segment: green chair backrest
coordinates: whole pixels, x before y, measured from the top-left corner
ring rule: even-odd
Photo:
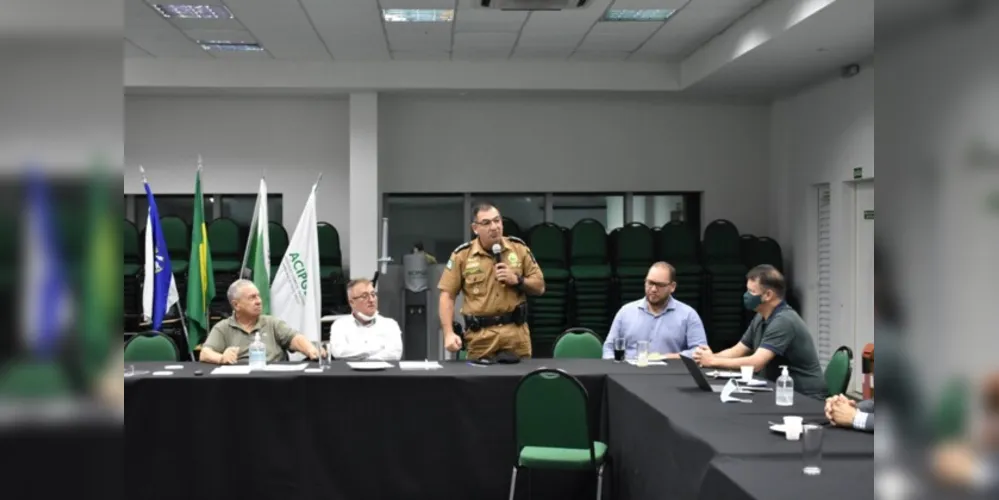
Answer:
[[[576,378],[559,369],[541,368],[524,376],[517,386],[514,404],[516,453],[526,446],[569,448],[580,449],[592,449],[592,436],[588,420],[588,395],[584,387]]]
[[[841,346],[835,351],[826,367],[824,375],[829,396],[842,394],[846,394],[852,374],[853,358],[852,350],[846,346]]]
[[[269,244],[271,260],[271,265],[279,265],[283,258],[289,244],[289,238],[287,233],[282,225],[274,221],[268,222],[269,240]]]
[[[185,260],[189,257],[190,249],[190,231],[186,222],[181,218],[174,216],[167,216],[160,219],[161,230],[171,259],[178,259]]]
[[[467,351],[464,349],[462,349],[457,352],[457,356],[456,359],[462,361],[467,360]]]
[[[535,226],[529,231],[527,241],[536,260],[543,268],[547,266],[564,269],[568,268],[566,254],[566,248],[564,236],[561,228],[555,224],[549,223],[544,223]]]
[[[342,255],[339,235],[337,229],[327,222],[320,222],[318,229],[318,241],[320,261],[320,266],[342,266]]]
[[[157,332],[148,332],[134,337],[125,345],[124,352],[124,358],[126,362],[159,361],[167,362],[174,361],[178,361],[179,357],[178,349],[172,340],[164,334]]]
[[[644,224],[639,222],[632,222],[621,228],[616,240],[616,261],[619,266],[650,266],[655,260],[653,234],[652,230]]]
[[[517,237],[523,239],[524,235],[518,223],[516,223],[513,219],[506,217],[502,218],[504,233],[504,235]]]
[[[752,268],[759,264],[761,264],[758,249],[758,240],[756,236],[751,234],[744,234],[740,236],[740,249],[742,256],[742,263],[748,268]]]
[[[568,329],[560,336],[556,342],[553,353],[553,358],[602,359],[603,345],[596,333],[589,329],[576,327]]]
[[[703,239],[703,246],[705,261],[707,263],[719,264],[742,263],[741,249],[739,232],[734,224],[726,220],[719,219],[712,222],[705,228]]]
[[[774,239],[767,237],[758,238],[756,249],[758,253],[759,259],[761,264],[770,264],[783,273],[783,259],[782,250],[779,244]]]
[[[670,222],[662,227],[659,233],[659,259],[675,265],[680,264],[695,263],[699,261],[697,251],[697,242],[692,231],[683,222]]]
[[[68,377],[61,365],[54,363],[44,363],[33,361],[12,361],[0,367],[0,399],[5,398],[25,399],[38,398],[47,398],[66,395],[72,392],[72,386]]]
[[[212,254],[213,259],[224,260],[236,260],[241,262],[243,257],[242,252],[245,243],[240,236],[240,230],[239,226],[233,219],[227,218],[221,218],[211,221],[207,226],[207,233]]]
[[[126,219],[123,219],[123,228],[122,239],[124,264],[139,264],[141,260],[139,237],[138,231],[134,223]]]
[[[967,424],[970,389],[966,380],[959,377],[954,377],[944,387],[939,400],[935,408],[932,417],[933,433],[935,438],[940,441],[947,441],[964,437]]]
[[[603,224],[594,219],[584,219],[577,222],[571,230],[570,265],[596,265],[608,263],[607,246],[607,234]]]

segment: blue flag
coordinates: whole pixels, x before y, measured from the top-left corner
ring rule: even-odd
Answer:
[[[67,325],[71,308],[68,284],[57,238],[57,233],[52,213],[52,204],[46,179],[39,173],[33,171],[29,178],[27,193],[28,198],[26,230],[28,234],[26,240],[26,281],[29,287],[26,298],[26,326],[29,349],[35,357],[41,360],[51,360],[59,351],[63,330]]]
[[[145,316],[152,321],[152,330],[160,331],[164,317],[171,307],[178,302],[179,297],[173,275],[167,246],[162,230],[159,214],[152,191],[148,183],[144,183],[148,202],[148,215],[146,227],[146,250],[145,277],[143,291],[143,307]]]

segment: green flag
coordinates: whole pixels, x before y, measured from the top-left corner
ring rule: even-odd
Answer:
[[[265,179],[261,179],[259,192],[250,229],[246,250],[241,269],[249,269],[252,273],[252,280],[258,289],[262,303],[262,314],[270,314],[270,260],[269,233],[267,203],[267,188]]]
[[[93,174],[88,206],[88,228],[86,239],[82,303],[83,316],[82,347],[84,375],[92,380],[104,369],[111,344],[109,332],[120,326],[117,319],[122,317],[121,286],[114,278],[121,266],[119,257],[121,244],[120,233],[116,233],[115,221],[111,205],[110,173],[102,165]]]
[[[203,198],[199,169],[196,176],[192,226],[191,247],[189,263],[187,292],[188,350],[193,354],[194,347],[205,341],[209,328],[209,305],[215,294],[215,287],[211,254],[204,215]]]

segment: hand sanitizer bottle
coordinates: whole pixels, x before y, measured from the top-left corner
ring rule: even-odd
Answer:
[[[794,388],[793,380],[790,376],[786,365],[781,366],[782,372],[776,382],[776,405],[781,406],[793,406]]]
[[[255,333],[254,341],[249,345],[249,364],[250,370],[263,370],[266,365],[266,347],[260,337],[260,333],[259,331]]]

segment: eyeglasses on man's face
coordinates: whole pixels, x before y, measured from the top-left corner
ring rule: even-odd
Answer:
[[[377,291],[370,291],[372,292],[367,292],[354,296],[352,300],[363,300],[361,301],[373,300],[377,298]]]
[[[474,223],[480,227],[487,228],[493,225],[500,225],[502,222],[502,218],[503,217],[499,216],[491,219],[480,219]]]

